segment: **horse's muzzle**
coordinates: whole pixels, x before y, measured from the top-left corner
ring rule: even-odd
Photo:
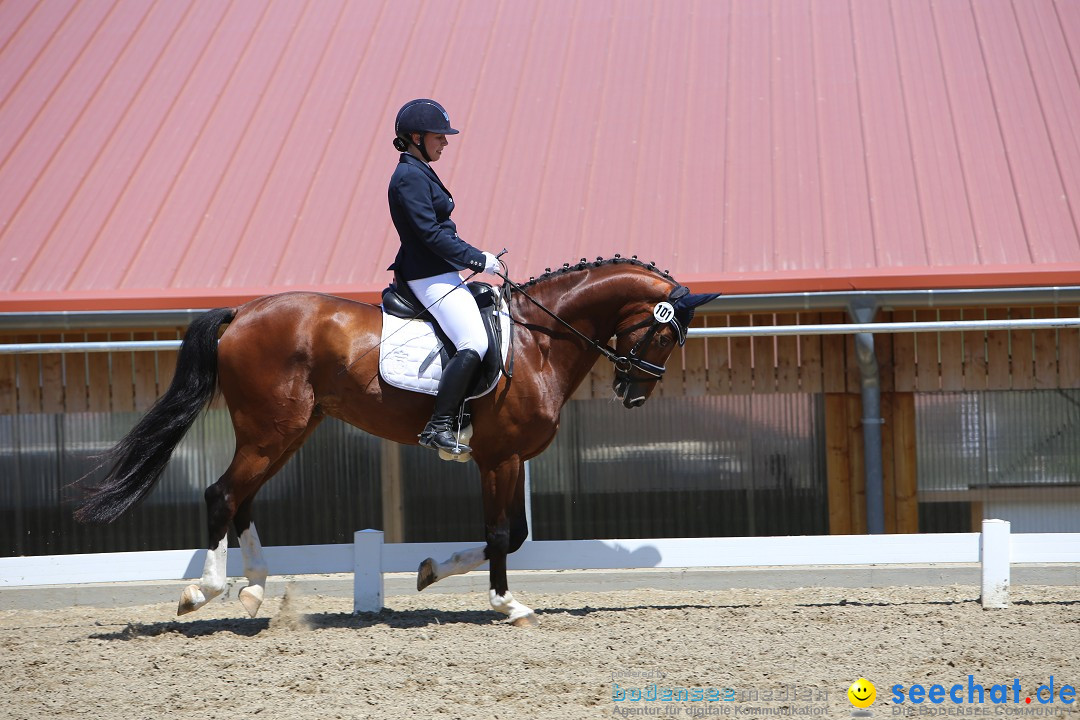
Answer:
[[[645,393],[640,390],[637,385],[626,380],[616,379],[613,384],[613,389],[617,397],[622,399],[624,407],[628,409],[640,407],[645,403],[646,397]]]

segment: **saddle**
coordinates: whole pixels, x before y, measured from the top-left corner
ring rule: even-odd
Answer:
[[[382,293],[383,325],[379,364],[380,374],[386,382],[398,388],[433,395],[437,394],[443,366],[456,351],[453,344],[400,277],[395,272],[395,279]],[[489,283],[473,282],[466,285],[476,301],[488,335],[489,347],[467,399],[474,399],[490,392],[503,374],[512,378],[512,329],[506,296]]]

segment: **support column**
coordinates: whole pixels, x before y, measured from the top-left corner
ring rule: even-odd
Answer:
[[[881,394],[880,372],[874,349],[873,333],[856,333],[854,337],[856,356],[859,368],[862,403],[862,422],[864,450],[867,530],[871,534],[883,534],[885,530],[884,493],[882,439]],[[849,310],[857,323],[871,323],[876,313],[876,303],[872,300],[867,301],[855,300]]]

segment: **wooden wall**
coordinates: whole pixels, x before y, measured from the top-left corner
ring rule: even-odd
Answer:
[[[918,532],[918,513],[914,392],[999,390],[1080,387],[1080,329],[1059,330],[876,334],[875,347],[881,378],[883,473],[887,532]],[[824,393],[827,470],[829,481],[830,531],[837,534],[866,533],[865,494],[860,376],[851,335],[692,339],[668,361],[668,374],[655,393],[660,396],[720,394],[806,392]],[[1064,306],[1041,308],[904,310],[878,314],[880,322],[1013,319],[1055,317],[1080,317],[1080,307]],[[739,327],[753,325],[829,324],[850,322],[846,313],[791,313],[746,315],[711,315],[695,321],[696,326]],[[610,363],[597,363],[590,378],[579,389],[575,397],[611,397],[612,369]]]
[[[176,351],[0,355],[0,414],[144,411],[167,389],[175,369]],[[183,328],[165,330],[76,332],[10,335],[0,337],[0,343],[77,342],[181,339]]]
[[[880,368],[883,392],[927,392],[1080,387],[1080,329],[971,332],[875,334],[875,350]],[[656,390],[658,395],[685,395],[801,392],[860,393],[860,379],[851,335],[802,336],[746,338],[708,338],[691,340],[668,361],[668,374]],[[1064,317],[1080,317],[1080,307],[1066,306],[1054,308],[948,309],[879,313],[878,322],[917,322]],[[849,323],[846,312],[739,315],[712,315],[695,319],[694,326],[725,327]],[[610,363],[597,363],[589,380],[578,389],[575,398],[611,397],[612,369]]]
[[[919,526],[916,488],[914,392],[1080,388],[1080,330],[1062,330],[876,334],[875,349],[881,373],[883,426],[883,442],[887,532],[916,532]],[[655,392],[659,396],[765,393],[824,393],[831,532],[860,534],[866,530],[860,378],[851,335],[809,336],[693,339],[671,356],[666,376]],[[0,414],[145,410],[168,387],[175,365],[176,352],[171,351],[0,356]],[[1015,318],[1078,317],[1079,307],[910,310],[879,314],[879,322]],[[729,327],[849,322],[845,312],[698,316],[695,326]],[[182,328],[158,330],[2,336],[0,342],[29,342],[176,339],[182,336]],[[610,398],[613,373],[610,363],[599,361],[574,398]]]

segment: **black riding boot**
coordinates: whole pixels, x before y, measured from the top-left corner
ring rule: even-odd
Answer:
[[[453,429],[453,423],[480,366],[481,358],[477,351],[467,349],[457,352],[449,361],[443,371],[432,417],[419,436],[419,444],[437,450],[441,449],[453,454],[471,453],[471,447],[457,443]]]

